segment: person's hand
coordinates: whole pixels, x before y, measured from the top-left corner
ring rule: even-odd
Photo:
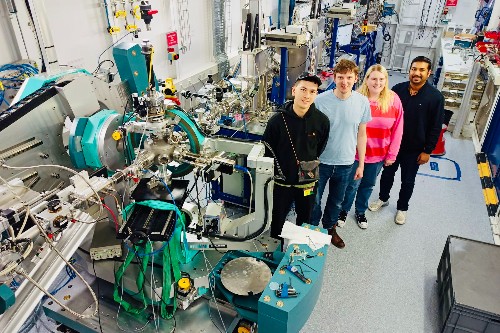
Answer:
[[[386,166],[390,166],[396,161],[394,160],[385,160],[384,165],[384,166],[388,167]]]
[[[354,180],[357,180],[362,178],[363,176],[364,167],[358,166],[358,169],[357,167],[356,172],[354,176]]]
[[[430,158],[430,154],[428,154],[424,152],[421,152],[417,159],[417,163],[420,165],[424,164],[428,162]]]

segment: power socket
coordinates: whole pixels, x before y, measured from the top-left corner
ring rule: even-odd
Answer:
[[[122,256],[122,248],[121,241],[119,240],[112,234],[110,238],[110,232],[112,229],[109,224],[104,222],[96,223],[92,242],[89,250],[91,259],[96,260],[100,260],[113,258]]]

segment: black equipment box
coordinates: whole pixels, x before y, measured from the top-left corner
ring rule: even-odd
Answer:
[[[437,271],[437,278],[439,298],[440,323],[442,328],[441,333],[500,333],[500,246],[449,235]]]
[[[168,241],[171,237],[175,229],[175,224],[178,216],[174,210],[160,210],[137,204],[131,214],[127,219],[125,225],[121,227],[117,235],[117,239],[124,239],[129,237],[133,243],[143,242],[148,240],[155,241]],[[157,200],[171,203],[176,205],[180,210],[187,196],[187,189],[189,181],[187,180],[173,179],[168,191],[163,184],[151,189],[147,185],[149,179],[142,179],[132,194],[131,197],[138,202],[149,200]]]

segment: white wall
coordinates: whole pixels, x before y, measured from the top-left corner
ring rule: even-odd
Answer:
[[[0,53],[0,65],[16,61],[20,59],[20,55],[19,50],[12,31],[8,12],[4,1],[0,1],[0,45],[2,45],[2,49]]]
[[[465,28],[473,28],[475,21],[475,14],[478,8],[480,1],[476,0],[458,0],[456,8],[450,10],[453,16],[451,22],[458,27]]]
[[[490,19],[487,30],[493,31],[494,30],[498,31],[500,24],[500,1],[498,0],[496,1],[495,1]]]
[[[441,22],[445,1],[423,0],[391,0],[390,3],[396,4],[396,10],[399,14],[399,17],[394,16],[390,19],[384,19],[391,27],[392,46],[390,63],[385,56],[383,61],[390,69],[399,69],[406,73],[411,58],[418,55],[425,55],[431,58],[436,54],[435,49],[439,44],[443,29],[447,26]],[[449,21],[448,25],[456,27],[467,28],[472,28],[474,25],[476,11],[479,5],[479,1],[475,0],[459,0],[456,8],[449,7]],[[405,38],[413,35],[415,38]]]
[[[153,61],[157,75],[159,78],[172,77],[182,80],[198,73],[214,67],[212,22],[213,0],[195,0],[179,1],[175,0],[151,1],[152,8],[159,11],[154,17],[150,25],[152,31],[147,31],[142,20],[136,20],[136,24],[141,28],[139,38],[135,39],[124,30],[125,23],[124,19],[115,19],[111,12],[112,6],[109,14],[111,25],[121,26],[121,32],[112,36],[106,31],[107,25],[104,0],[80,0],[76,1],[58,0],[34,0],[43,2],[47,15],[46,25],[51,35],[59,64],[83,68],[92,71],[97,67],[99,55],[108,47],[122,37],[127,36],[122,40],[140,43],[145,39],[150,39],[155,49]],[[241,16],[241,0],[229,0],[231,12],[227,16],[232,24],[231,29],[230,53],[235,56],[242,43],[240,30]],[[177,31],[179,41],[189,46],[185,52],[179,52],[179,60],[172,63],[168,60],[167,52],[166,33],[172,31]],[[5,58],[6,63],[17,59],[16,46],[0,54],[1,59]],[[6,40],[3,45],[11,45],[11,35],[6,28],[0,30],[0,41]],[[112,47],[101,56],[100,60],[112,59]],[[3,11],[0,23],[8,28],[10,24]],[[180,21],[180,13],[186,4],[189,14],[184,16],[184,21]],[[182,29],[186,33],[181,34],[181,26],[188,29]],[[128,15],[129,24],[133,18]],[[0,7],[4,7],[3,0]]]
[[[141,19],[136,21],[142,30],[137,40],[130,35],[123,39],[140,43],[143,39],[149,39],[155,47],[154,64],[158,77],[162,78],[169,77],[177,78],[177,82],[182,81],[186,84],[188,78],[197,81],[200,76],[214,71],[212,22],[213,0],[169,0],[155,1],[151,0],[152,6],[159,11],[151,23],[152,31],[147,31]],[[47,26],[52,36],[59,64],[82,67],[92,72],[97,67],[99,55],[109,46],[119,38],[125,35],[123,27],[123,20],[115,20],[122,24],[122,32],[111,37],[106,31],[107,24],[103,4],[105,0],[80,0],[76,1],[58,0],[31,0],[35,2],[43,2],[48,15]],[[188,23],[188,32],[184,33],[190,41],[189,49],[184,53],[180,52],[180,59],[171,65],[167,58],[165,33],[176,30],[181,40],[179,13],[181,4],[187,4],[190,19],[184,20],[182,27]],[[228,57],[235,56],[242,45],[241,25],[242,21],[242,8],[249,0],[226,0],[230,5],[231,11],[227,16],[231,24]],[[15,46],[5,48],[0,54],[0,63],[10,62],[18,59],[20,54],[11,31],[8,16],[5,10],[5,1],[0,1],[0,42],[4,45]],[[400,12],[400,23],[413,19],[417,27],[420,23],[420,16],[423,10],[415,11],[411,4],[419,4],[420,8],[425,3],[430,4],[431,0],[390,0]],[[453,19],[457,24],[472,25],[478,0],[458,0],[458,6],[454,11]],[[276,26],[278,0],[261,0],[262,10],[267,25],[270,14]],[[415,40],[415,48],[435,47],[436,38],[432,38],[431,28],[427,27],[423,37]],[[438,14],[437,5],[443,1],[433,1],[427,24],[430,25]],[[396,18],[393,17],[388,27],[394,37]],[[112,50],[110,49],[102,55],[101,60],[112,59]],[[322,4],[335,4],[339,0],[324,0]],[[492,21],[499,16],[496,10],[492,17]]]

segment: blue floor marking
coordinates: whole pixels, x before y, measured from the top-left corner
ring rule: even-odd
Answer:
[[[457,172],[457,176],[454,178],[449,177],[445,177],[434,175],[422,173],[416,173],[419,175],[430,177],[447,180],[454,180],[461,181],[461,171],[460,167],[458,163],[450,159],[443,157],[437,156],[433,156],[433,158],[438,159],[447,160],[453,163],[455,166]],[[431,170],[432,168],[432,163],[436,163],[437,166],[437,162],[430,162],[431,164]]]

